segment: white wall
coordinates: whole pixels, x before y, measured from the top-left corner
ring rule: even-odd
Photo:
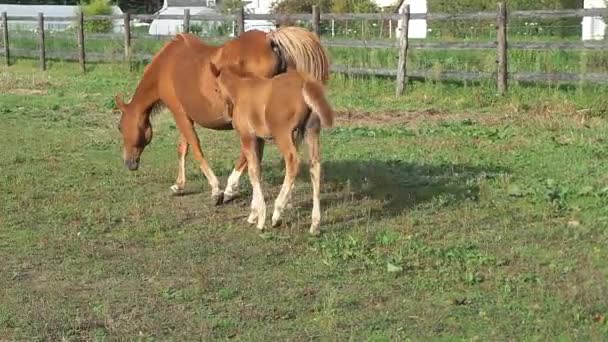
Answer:
[[[415,19],[409,21],[408,36],[410,38],[426,38],[427,34],[427,21],[424,19]],[[403,9],[406,4],[410,4],[410,13],[427,13],[427,0],[406,0],[399,9],[399,13]],[[403,24],[403,20],[398,20],[398,26],[396,29],[396,37],[399,37],[400,35],[401,28]]]
[[[606,24],[601,17],[584,17],[582,21],[582,40],[600,40],[604,39],[606,28]],[[606,4],[604,0],[584,0],[584,8],[605,8]]]

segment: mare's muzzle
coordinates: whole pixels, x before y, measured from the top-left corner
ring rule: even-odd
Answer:
[[[139,163],[139,158],[135,158],[137,159],[126,159],[124,162],[126,167],[131,171],[135,171],[138,169]]]

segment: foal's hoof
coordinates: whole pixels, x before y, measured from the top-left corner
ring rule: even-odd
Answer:
[[[321,235],[320,229],[319,228],[313,229],[315,228],[311,228],[309,231],[309,233],[311,236],[318,237]]]
[[[222,192],[217,193],[219,194],[212,195],[212,199],[216,206],[221,205],[223,202],[224,204],[224,193]]]
[[[224,193],[223,200],[223,204],[227,204],[231,202],[236,198],[238,197],[238,193],[230,194]]]
[[[282,219],[278,218],[280,219],[272,220],[272,228],[275,228],[281,226],[283,222]]]
[[[176,185],[172,185],[170,189],[171,189],[172,195],[176,196],[180,196],[184,194],[184,189],[179,187]]]

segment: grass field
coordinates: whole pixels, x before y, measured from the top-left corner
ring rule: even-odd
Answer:
[[[0,340],[258,340],[454,340],[605,340],[608,336],[608,263],[608,154],[605,87],[513,87],[507,97],[496,96],[492,85],[411,83],[408,96],[395,99],[392,79],[334,77],[330,85],[331,100],[341,112],[337,127],[323,133],[322,237],[309,237],[311,194],[307,172],[302,172],[283,226],[260,235],[245,223],[251,190],[246,177],[242,179],[243,196],[232,204],[216,207],[210,203],[209,189],[194,162],[189,158],[187,196],[171,197],[169,189],[176,174],[176,128],[167,112],[153,118],[155,138],[144,154],[140,171],[132,173],[123,168],[112,98],[116,92],[131,94],[142,70],[128,74],[121,65],[91,65],[89,73],[81,76],[75,64],[51,63],[47,73],[38,72],[34,62],[20,61],[10,68],[0,67],[0,316]],[[203,148],[224,185],[239,147],[234,133],[200,130]],[[267,204],[271,206],[283,178],[283,165],[272,144],[265,155],[263,172]]]

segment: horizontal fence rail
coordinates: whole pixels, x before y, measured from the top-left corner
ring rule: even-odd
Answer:
[[[509,20],[530,18],[549,19],[595,17],[608,17],[608,8],[561,10],[506,11],[500,2],[497,11],[465,13],[409,13],[409,6],[404,6],[401,13],[348,13],[344,14],[322,13],[315,7],[312,13],[284,14],[248,14],[242,9],[231,14],[191,14],[186,10],[183,15],[143,15],[135,14],[82,16],[78,14],[71,16],[9,16],[3,12],[1,26],[3,45],[0,54],[10,66],[10,59],[16,57],[39,58],[41,69],[46,69],[46,59],[57,59],[78,61],[85,72],[85,61],[98,62],[123,60],[129,65],[135,61],[150,61],[153,55],[133,51],[132,41],[159,40],[154,35],[148,36],[131,35],[131,25],[133,21],[150,21],[158,19],[178,20],[183,21],[183,31],[191,31],[193,21],[232,21],[235,34],[244,33],[246,20],[265,20],[277,23],[294,22],[309,22],[314,32],[320,35],[323,45],[330,48],[395,49],[397,63],[395,68],[367,68],[336,65],[332,66],[332,72],[354,75],[365,75],[397,77],[397,94],[402,94],[408,79],[479,81],[496,78],[499,92],[507,92],[507,81],[567,83],[579,82],[608,83],[608,73],[570,73],[508,72],[508,50],[563,50],[608,51],[608,38],[601,41],[535,42],[507,42],[507,28]],[[406,28],[411,20],[447,21],[453,20],[492,21],[496,22],[497,37],[495,42],[471,41],[436,41],[409,39],[396,39],[392,34],[399,20]],[[496,72],[413,70],[406,68],[407,50],[419,50],[468,50],[495,49],[498,62]],[[334,21],[371,20],[388,21],[391,40],[374,39],[362,40],[325,38],[321,33],[320,21],[331,21],[332,36],[334,31]],[[72,22],[77,31],[63,36],[74,40],[76,46],[73,51],[46,51],[45,42],[54,38],[55,33],[45,35],[44,23],[67,22]],[[109,20],[122,23],[123,33],[84,33],[84,21]],[[85,52],[85,40],[109,39],[122,45],[122,51],[104,52]],[[16,32],[9,34],[10,21],[21,23],[38,23],[35,35]],[[30,38],[38,41],[36,50],[8,47],[10,38]],[[219,38],[216,42],[226,40]]]

